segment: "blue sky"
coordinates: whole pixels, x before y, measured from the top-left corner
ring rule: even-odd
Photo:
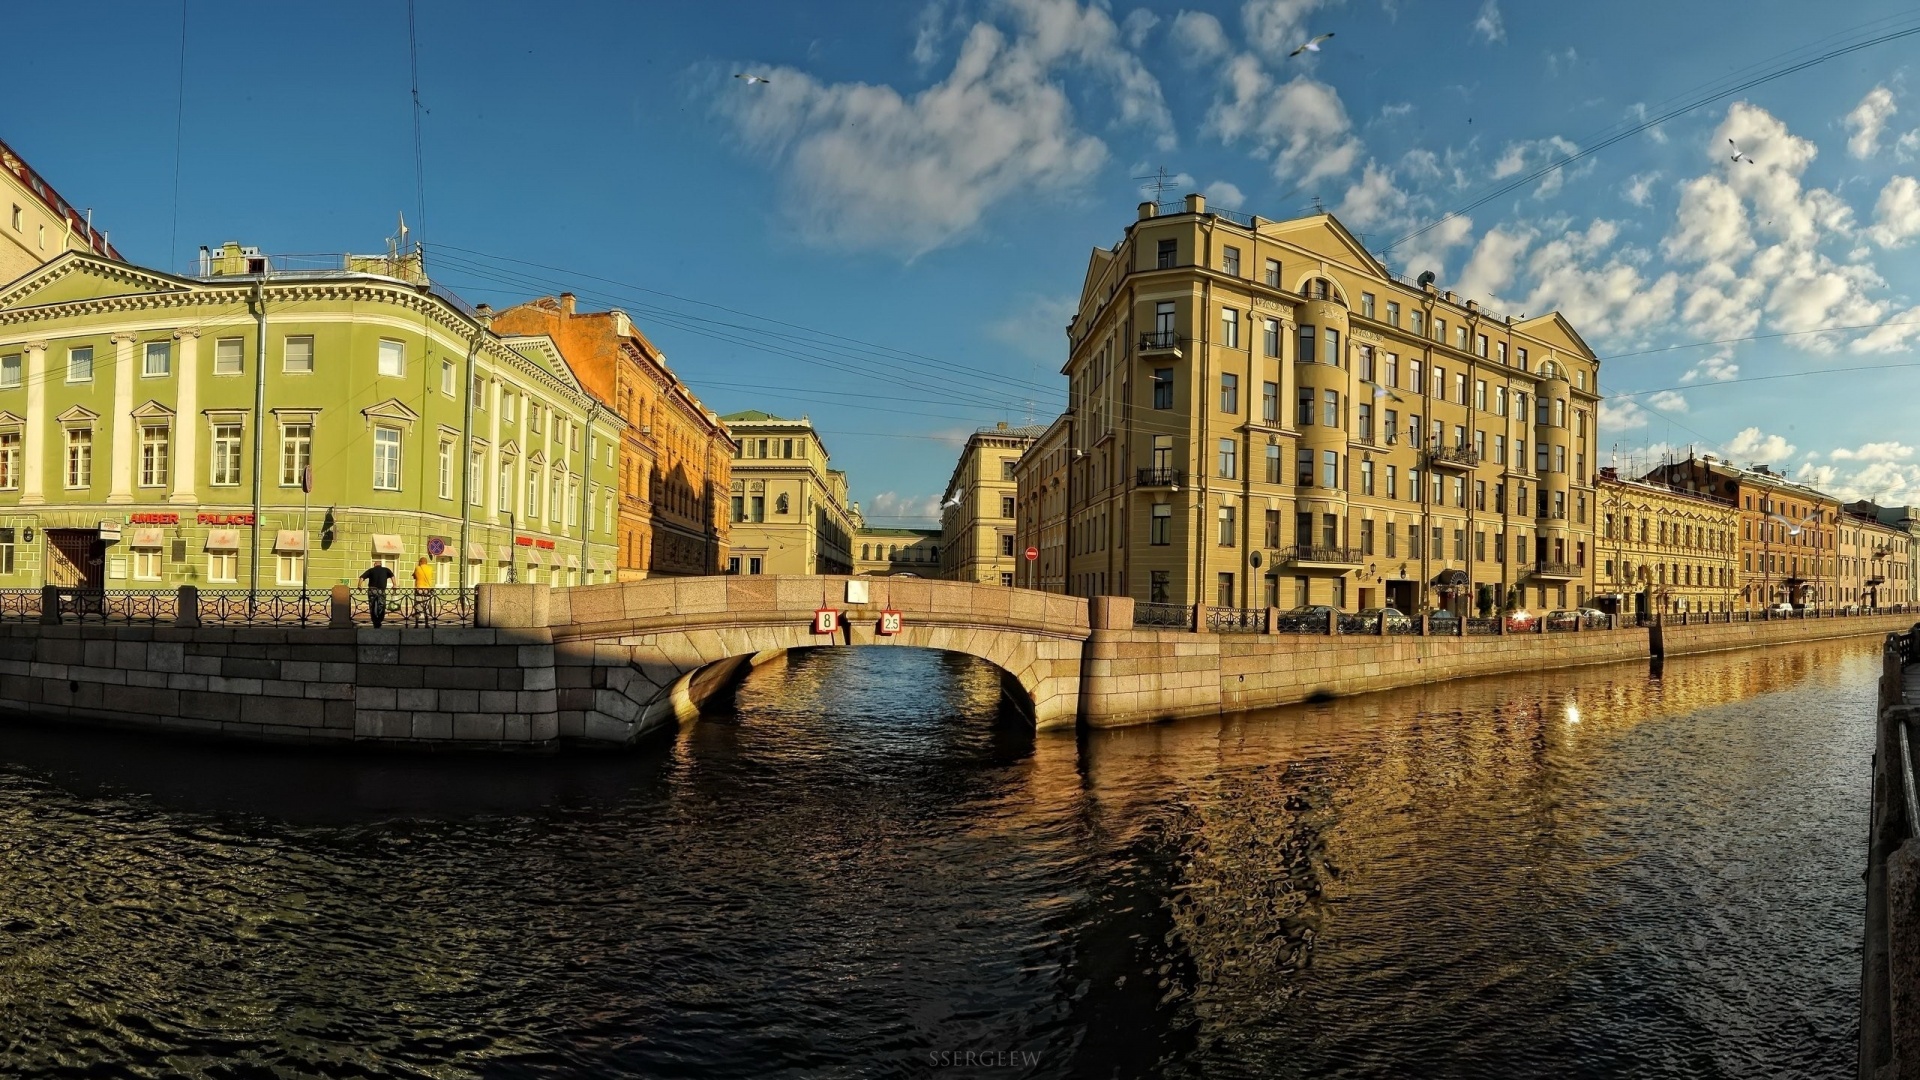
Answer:
[[[1920,330],[1920,92],[1910,67],[1920,35],[1875,46],[1694,109],[1451,219],[1446,213],[1675,105],[1872,34],[1920,27],[1920,11],[1885,2],[1847,5],[1814,20],[1803,3],[1691,3],[1525,4],[1512,0],[1266,0],[1185,6],[1056,0],[543,6],[418,0],[425,214],[416,193],[404,2],[267,5],[188,0],[184,90],[179,83],[181,7],[154,2],[12,10],[13,70],[16,104],[0,134],[138,262],[184,270],[197,246],[233,239],[283,253],[379,250],[404,210],[442,283],[496,305],[571,286],[586,307],[626,307],[711,407],[811,415],[874,524],[927,521],[966,431],[998,420],[1047,422],[1062,405],[1063,326],[1091,248],[1115,242],[1142,194],[1136,176],[1162,166],[1219,204],[1275,218],[1328,206],[1401,271],[1436,270],[1443,284],[1516,316],[1560,308],[1600,352],[1607,405],[1601,448],[1641,456],[1689,446],[1777,466],[1846,495],[1920,502],[1915,369],[1842,370],[1910,362]],[[1311,34],[1336,33],[1317,56],[1285,55]]]

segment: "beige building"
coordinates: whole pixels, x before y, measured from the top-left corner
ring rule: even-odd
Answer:
[[[1016,465],[1016,510],[1018,517],[1014,547],[1021,556],[1015,583],[1021,587],[1056,593],[1065,593],[1067,494],[1068,463],[1071,452],[1072,418],[1062,414],[1035,441]],[[1023,556],[1030,547],[1038,552],[1037,559],[1029,561]]]
[[[1655,476],[1640,480],[1619,477],[1613,468],[1601,469],[1597,484],[1600,519],[1599,550],[1596,554],[1595,605],[1623,615],[1667,614],[1732,611],[1739,588],[1737,565],[1740,512],[1733,500],[1668,485]]]
[[[1910,551],[1913,539],[1906,528],[1879,519],[1872,504],[1854,504],[1843,508],[1838,530],[1838,568],[1835,603],[1842,608],[1858,607],[1864,609],[1910,603],[1913,599],[1910,571]]]
[[[1744,469],[1706,454],[1663,464],[1648,474],[1647,480],[1734,501],[1740,513],[1738,596],[1734,597],[1735,610],[1757,611],[1783,602],[1797,607],[1833,608],[1840,569],[1837,557],[1840,503],[1835,497],[1790,480],[1761,463]]]
[[[1011,427],[1003,421],[994,427],[979,429],[967,440],[942,498],[942,577],[954,580],[1014,585],[1021,553],[1016,548],[1017,465],[1024,452],[1046,429],[1038,427]]]
[[[89,214],[73,207],[9,146],[0,142],[0,204],[7,216],[0,224],[0,281],[12,281],[68,250],[90,252],[117,261],[125,261],[102,233],[92,227]]]
[[[871,527],[863,524],[855,530],[855,573],[876,576],[907,574],[931,578],[940,576],[940,558],[941,533],[937,530]]]
[[[728,574],[848,574],[854,571],[851,545],[858,523],[849,502],[846,475],[829,467],[830,456],[806,416],[794,421],[755,410],[721,416],[737,444],[730,480],[731,549],[726,565]]]
[[[1557,313],[1513,321],[1424,282],[1397,279],[1329,214],[1279,222],[1211,211],[1195,194],[1167,215],[1147,203],[1118,245],[1093,251],[1069,334],[1069,412],[1072,418],[1065,591],[1079,595],[1118,594],[1149,602],[1254,607],[1322,603],[1350,610],[1387,604],[1414,614],[1441,605],[1471,612],[1484,587],[1495,605],[1516,589],[1525,605],[1552,608],[1581,605],[1590,593],[1596,495],[1591,483],[1598,396],[1598,361],[1577,333]]]

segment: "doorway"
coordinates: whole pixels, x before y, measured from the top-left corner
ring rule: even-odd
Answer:
[[[1387,606],[1392,607],[1404,614],[1412,616],[1416,611],[1415,602],[1415,581],[1388,581],[1386,585]]]
[[[100,539],[97,529],[45,529],[48,553],[46,573],[46,583],[64,587],[96,590],[104,587],[105,542]]]

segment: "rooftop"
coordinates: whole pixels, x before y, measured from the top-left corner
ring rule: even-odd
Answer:
[[[92,228],[87,219],[87,213],[74,208],[49,184],[4,142],[0,142],[0,164],[33,193],[36,198],[66,222],[73,232],[86,238],[89,247],[97,253],[118,261],[126,261],[107,240],[106,234]]]

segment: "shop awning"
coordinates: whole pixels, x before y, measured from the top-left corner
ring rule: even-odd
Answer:
[[[371,538],[374,555],[400,555],[404,553],[404,549],[401,537],[394,534],[373,534]]]
[[[529,548],[524,550],[527,556],[527,565],[532,566],[537,566],[541,565],[541,553],[539,549],[535,548]]]
[[[306,533],[302,530],[277,530],[274,546],[275,552],[290,553],[303,553],[307,550]]]
[[[501,545],[497,550],[497,561],[504,563],[509,563],[513,562],[515,558],[513,548],[509,545]]]
[[[1457,569],[1442,570],[1432,581],[1432,585],[1439,587],[1460,587],[1468,584],[1468,576],[1465,571]]]
[[[161,547],[163,543],[163,530],[156,528],[138,528],[133,531],[129,546],[138,549],[156,549]]]
[[[478,562],[484,561],[485,557],[485,549],[484,544],[477,542],[469,542],[467,546],[467,557],[469,561]]]
[[[222,552],[237,551],[239,547],[239,529],[213,529],[209,531],[204,549],[210,552]]]
[[[570,554],[566,556],[566,563],[568,568],[577,571],[580,567],[579,559],[577,554]]]

